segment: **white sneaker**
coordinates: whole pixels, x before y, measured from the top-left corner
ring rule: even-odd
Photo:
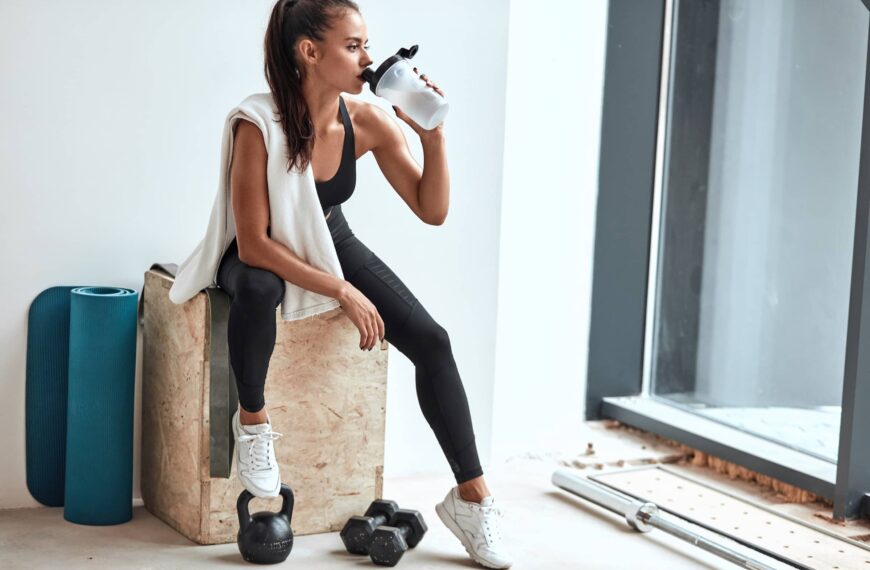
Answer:
[[[504,515],[503,511],[494,505],[494,497],[488,495],[480,504],[463,500],[459,495],[458,486],[454,486],[442,502],[437,504],[435,508],[439,517],[444,523],[462,543],[466,550],[474,561],[489,568],[503,569],[511,566],[513,561],[504,546],[499,527],[499,521]]]
[[[271,421],[268,415],[266,423],[250,425],[240,425],[238,408],[232,419],[232,426],[235,439],[234,459],[236,463],[239,478],[245,488],[254,495],[258,497],[271,497],[279,495],[281,483],[279,469],[274,453],[273,440],[283,435],[271,430]]]

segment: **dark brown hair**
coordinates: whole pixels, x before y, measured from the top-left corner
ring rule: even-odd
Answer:
[[[288,172],[296,165],[301,172],[310,162],[315,137],[314,126],[301,89],[305,71],[297,62],[295,46],[299,38],[304,37],[319,41],[324,41],[324,32],[330,29],[334,18],[342,16],[347,10],[361,11],[353,0],[279,0],[273,8],[266,32],[264,44],[265,74],[277,108],[279,119],[288,142]]]

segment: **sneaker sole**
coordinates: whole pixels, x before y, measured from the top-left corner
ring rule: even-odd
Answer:
[[[464,533],[452,519],[443,507],[442,503],[438,503],[435,508],[436,513],[441,520],[461,542],[469,556],[476,562],[486,567],[498,570],[501,570],[508,567],[494,565],[494,564],[484,559],[475,553]]]

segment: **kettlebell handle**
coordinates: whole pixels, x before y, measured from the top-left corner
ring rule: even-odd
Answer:
[[[281,486],[280,493],[283,499],[280,513],[286,516],[289,524],[292,519],[292,513],[294,506],[294,496],[291,488],[287,485],[282,483]]]
[[[237,501],[237,511],[239,520],[240,530],[243,532],[252,521],[249,511],[249,502],[255,496],[246,489],[241,492]],[[294,496],[290,487],[282,483],[280,490],[280,494],[282,497],[282,506],[279,513],[287,517],[288,523],[292,521],[292,513],[294,506]]]
[[[239,520],[240,529],[243,533],[252,520],[249,513],[248,504],[253,497],[251,493],[245,489],[240,494],[237,500],[237,512]]]

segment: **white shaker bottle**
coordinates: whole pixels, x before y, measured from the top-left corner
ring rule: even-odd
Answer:
[[[419,46],[415,45],[408,49],[404,47],[386,60],[374,71],[370,68],[365,69],[362,74],[363,79],[369,83],[371,91],[376,95],[386,99],[398,107],[424,129],[431,130],[443,121],[449,109],[446,99],[431,88],[414,71],[409,61],[417,51]]]

